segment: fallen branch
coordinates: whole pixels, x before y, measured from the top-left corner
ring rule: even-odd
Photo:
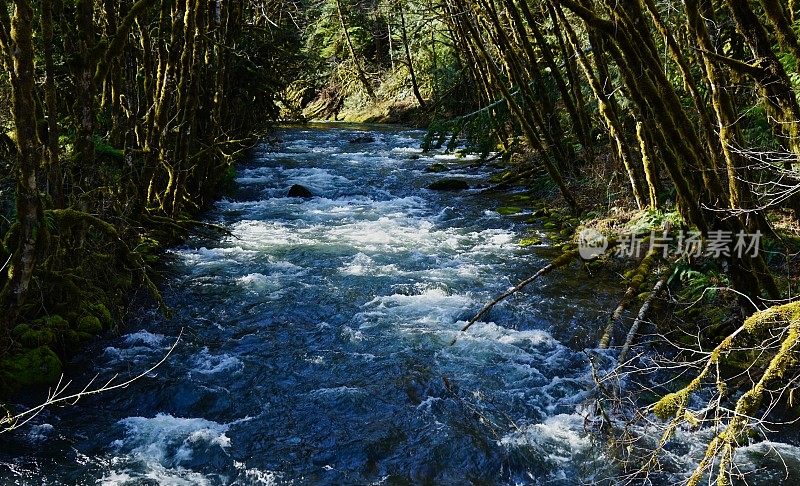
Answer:
[[[663,277],[659,279],[648,296],[645,300],[628,332],[622,349],[618,358],[618,362],[624,362],[639,328],[655,299],[663,289],[668,279],[669,272],[666,272]]]
[[[502,189],[507,187],[523,179],[536,175],[544,175],[545,173],[540,166],[524,170],[519,173],[509,177],[494,185],[481,191],[480,194],[483,194]]]
[[[195,220],[186,219],[182,220],[176,220],[176,223],[180,225],[195,226],[202,227],[214,230],[223,234],[227,236],[239,239],[236,235],[227,228],[221,225]]]
[[[477,314],[468,321],[466,325],[462,327],[461,332],[465,332],[476,322],[493,308],[497,304],[503,300],[521,290],[541,276],[546,274],[556,269],[566,265],[575,259],[579,254],[577,249],[572,249],[565,252],[546,266],[542,268],[533,275],[522,281],[493,300],[485,305]],[[451,347],[456,342],[458,335],[450,342]]]
[[[619,303],[610,317],[598,344],[599,349],[607,349],[610,345],[614,330],[624,311],[633,300],[642,284],[646,280],[652,266],[656,259],[657,254],[655,250],[650,250],[641,261],[635,272],[625,293]]]
[[[4,271],[11,261],[13,257],[13,253],[11,253],[8,258],[4,264],[0,269],[0,273],[2,273]]]
[[[12,431],[23,426],[34,418],[47,407],[55,405],[73,405],[84,397],[124,388],[151,373],[165,362],[176,348],[183,334],[182,328],[175,341],[161,360],[145,371],[126,381],[119,383],[113,383],[119,375],[115,374],[101,387],[89,390],[99,375],[95,375],[80,392],[66,396],[61,396],[71,384],[71,380],[62,386],[64,375],[62,374],[54,389],[48,393],[47,399],[41,404],[13,416],[9,413],[4,417],[0,418],[0,434]]]

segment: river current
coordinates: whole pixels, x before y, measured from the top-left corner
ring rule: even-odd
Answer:
[[[276,142],[260,144],[238,168],[234,190],[204,215],[206,221],[227,227],[230,235],[195,237],[169,252],[161,288],[174,316],[166,320],[154,307],[135,310],[119,336],[100,341],[75,358],[66,371],[80,384],[98,372],[101,380],[135,374],[160,360],[182,330],[182,339],[166,363],[127,388],[83,400],[73,406],[45,411],[30,425],[0,442],[0,478],[4,484],[569,484],[588,483],[608,472],[601,451],[585,432],[580,407],[592,385],[586,352],[612,301],[587,278],[549,278],[501,304],[450,346],[459,329],[483,304],[541,266],[552,253],[545,248],[520,248],[518,222],[496,212],[497,201],[473,191],[433,192],[425,187],[440,177],[459,177],[479,186],[488,174],[453,155],[420,151],[423,132],[395,128],[333,125],[281,129]],[[303,184],[316,195],[309,200],[285,197],[291,184]],[[446,174],[428,173],[425,168],[436,161],[456,167]]]

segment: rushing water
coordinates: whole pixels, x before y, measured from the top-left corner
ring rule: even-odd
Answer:
[[[205,219],[229,228],[230,236],[195,238],[172,251],[162,288],[175,316],[167,321],[154,308],[137,311],[121,336],[104,341],[77,358],[69,370],[79,384],[99,372],[101,379],[138,373],[159,360],[183,329],[182,340],[167,363],[126,389],[83,400],[75,406],[47,411],[29,426],[0,443],[0,477],[3,483],[35,484],[359,484],[478,483],[569,484],[592,480],[600,464],[576,408],[590,386],[587,360],[583,351],[609,302],[585,279],[573,279],[567,288],[552,278],[499,306],[450,346],[459,328],[486,301],[541,265],[545,257],[518,245],[518,224],[494,211],[498,202],[471,191],[441,194],[424,188],[441,175],[424,172],[427,165],[455,157],[420,152],[421,131],[339,125],[278,132],[279,143],[260,145],[238,171],[235,192],[216,204]],[[289,187],[296,183],[308,186],[318,197],[306,200],[285,197]],[[480,183],[487,175],[467,168],[449,173]],[[367,133],[375,142],[350,143],[351,138]]]

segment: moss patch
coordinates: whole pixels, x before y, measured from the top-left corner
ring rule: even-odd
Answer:
[[[498,207],[496,211],[500,214],[503,215],[513,215],[522,212],[522,208],[515,206],[501,206],[503,207]]]
[[[534,235],[532,235],[521,239],[518,244],[522,247],[538,246],[543,244],[542,239]]]
[[[12,331],[12,337],[23,346],[28,347],[35,347],[54,344],[55,339],[55,335],[53,331],[47,327],[43,328],[35,328],[27,324],[19,324]]]
[[[78,323],[77,330],[84,333],[92,335],[97,335],[101,333],[103,329],[100,319],[92,315],[86,315],[81,317]]]
[[[52,384],[57,381],[61,374],[62,365],[57,355],[48,346],[40,346],[33,349],[28,349],[4,359],[0,364],[0,369],[5,379],[20,386],[31,386]]]

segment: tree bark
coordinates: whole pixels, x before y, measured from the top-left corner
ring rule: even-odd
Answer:
[[[401,37],[404,49],[406,61],[412,85],[412,91],[420,106],[423,110],[426,108],[426,104],[420,92],[414,68],[409,46],[409,40],[408,40],[406,23],[403,4],[401,4],[398,9],[401,21]]]
[[[13,69],[10,73],[12,92],[12,116],[14,121],[17,153],[17,217],[19,224],[19,234],[9,271],[9,278],[0,298],[0,302],[12,311],[3,318],[7,322],[13,320],[20,308],[25,302],[37,260],[38,246],[46,229],[41,222],[41,205],[37,182],[37,171],[42,159],[42,148],[37,141],[34,93],[34,55],[32,37],[33,11],[28,0],[14,0],[15,11],[11,23],[11,44],[13,60]]]
[[[335,0],[339,19],[350,55],[354,63],[357,73],[357,75],[361,83],[371,100],[375,101],[377,98],[371,85],[362,66],[361,61],[355,50],[348,28],[341,2],[341,0]]]

